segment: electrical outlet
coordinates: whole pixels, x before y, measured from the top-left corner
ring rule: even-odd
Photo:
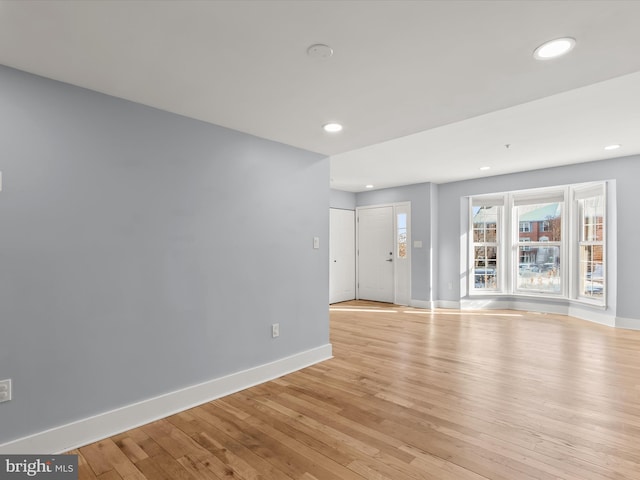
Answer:
[[[0,402],[3,402],[11,400],[11,379],[8,379],[0,381]]]
[[[279,329],[280,331],[279,323],[274,323],[276,324],[272,324],[272,338],[276,338],[279,337]]]

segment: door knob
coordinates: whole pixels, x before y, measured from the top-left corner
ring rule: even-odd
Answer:
[[[385,261],[390,262],[394,261],[392,260],[394,259],[388,259]]]

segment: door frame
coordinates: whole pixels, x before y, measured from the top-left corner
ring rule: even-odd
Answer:
[[[393,273],[394,279],[394,290],[393,295],[395,304],[408,305],[411,303],[411,260],[412,256],[411,227],[411,201],[380,204],[356,207],[355,213],[356,225],[356,300],[360,300],[360,278],[359,253],[360,245],[359,212],[362,210],[386,207],[393,207],[393,225],[394,251]],[[405,269],[404,278],[398,278],[403,272],[398,272],[397,263],[398,241],[398,230],[397,219],[399,213],[407,213],[407,255],[406,260],[408,268]],[[406,291],[399,292],[399,285],[405,285]],[[398,303],[398,299],[406,298],[407,302]]]

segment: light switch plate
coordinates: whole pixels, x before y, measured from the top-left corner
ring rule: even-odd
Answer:
[[[5,380],[1,380],[0,383],[0,402],[5,402],[11,400],[12,395],[11,388],[11,379],[7,379]]]
[[[315,249],[319,249],[320,247],[320,241],[319,237],[314,237],[313,240],[313,248]]]

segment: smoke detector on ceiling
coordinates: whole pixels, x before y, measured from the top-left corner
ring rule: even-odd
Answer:
[[[307,55],[311,57],[311,58],[324,59],[330,58],[334,53],[332,48],[327,45],[323,44],[315,44],[308,47],[307,51]]]

